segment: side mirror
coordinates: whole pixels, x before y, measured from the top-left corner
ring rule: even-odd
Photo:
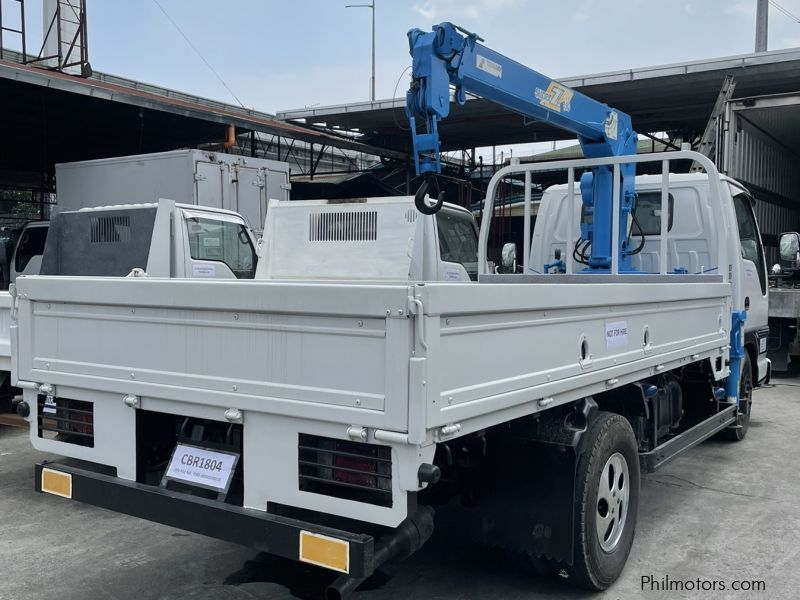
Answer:
[[[796,232],[790,232],[786,233],[781,233],[779,240],[779,247],[780,259],[783,261],[795,264],[800,263],[800,235]]]
[[[516,256],[517,252],[515,243],[507,243],[503,245],[501,256],[503,268],[509,269],[515,267],[516,263]]]

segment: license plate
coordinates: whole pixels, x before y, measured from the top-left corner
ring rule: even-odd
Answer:
[[[214,450],[186,444],[177,444],[165,475],[165,479],[176,481],[212,490],[222,493],[227,493],[239,457],[237,453]]]

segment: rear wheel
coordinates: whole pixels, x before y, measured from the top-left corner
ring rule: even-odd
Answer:
[[[565,571],[579,585],[594,590],[606,590],[621,574],[631,549],[637,520],[640,476],[637,444],[629,422],[622,416],[601,411],[584,436],[585,449],[579,460],[576,475],[574,564]]]
[[[737,418],[733,426],[722,430],[720,433],[723,439],[734,441],[742,441],[745,437],[748,431],[752,405],[753,379],[750,359],[746,351],[742,362],[739,383],[739,408],[737,414]]]

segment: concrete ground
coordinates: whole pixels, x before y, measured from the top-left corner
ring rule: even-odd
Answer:
[[[793,599],[800,595],[800,441],[800,379],[788,379],[756,392],[751,428],[745,441],[735,444],[712,440],[694,449],[654,474],[643,477],[638,529],[631,556],[619,581],[605,594],[587,594],[571,588],[561,580],[522,574],[498,556],[474,547],[447,510],[439,510],[434,538],[417,554],[403,563],[390,565],[368,580],[355,595],[354,600],[376,600],[415,597],[445,599],[478,598],[544,599],[559,598],[748,598]],[[318,599],[332,577],[329,572],[262,554],[237,546],[43,494],[33,492],[33,463],[47,457],[31,449],[26,430],[0,426],[0,600],[178,600]],[[654,579],[723,581],[728,589],[695,593],[642,591],[641,582],[648,575]],[[767,588],[760,592],[729,592],[734,580],[762,580]]]

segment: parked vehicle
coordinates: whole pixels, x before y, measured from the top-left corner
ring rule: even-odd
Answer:
[[[800,322],[800,234],[796,232],[781,233],[779,240],[779,250],[780,262],[773,266],[770,277],[773,287],[770,288],[769,303],[769,356],[775,369],[781,372],[789,371],[791,364],[800,362],[800,337],[798,337],[798,326]]]
[[[147,276],[156,277],[253,279],[256,267],[256,238],[241,215],[227,210],[182,204],[163,199],[155,203],[90,208],[58,213],[52,220],[42,261],[41,274],[55,276]]]
[[[30,223],[22,232],[13,266],[21,268],[15,275],[27,275],[26,269],[31,266],[31,272],[52,275],[99,275],[124,277],[131,274],[161,277],[253,278],[256,269],[255,237],[241,216],[226,210],[177,204],[173,201],[162,200],[156,203],[101,207],[57,213],[50,223]],[[4,411],[10,410],[15,391],[11,385],[11,317],[12,295],[17,291],[13,283],[9,292],[0,292],[0,402]]]
[[[256,279],[355,280],[469,281],[477,279],[477,227],[473,214],[461,207],[447,203],[435,218],[420,214],[415,210],[412,197],[387,197],[346,201],[322,200],[292,201],[270,200],[263,240],[260,245],[260,258]]]
[[[359,256],[373,257],[380,245],[384,213],[408,214],[389,203],[338,205],[338,217],[323,217],[310,206],[283,239],[296,271],[274,273],[266,252],[253,282],[45,276],[20,278],[16,300],[15,368],[35,448],[103,466],[100,472],[53,462],[37,467],[37,489],[262,548],[283,556],[318,563],[348,574],[336,589],[344,593],[386,559],[410,552],[426,540],[432,526],[430,505],[460,494],[476,500],[475,518],[493,526],[479,530],[493,541],[574,566],[573,518],[582,532],[610,548],[594,576],[614,577],[631,545],[638,502],[639,464],[647,472],[718,431],[739,440],[747,433],[753,388],[764,364],[761,354],[743,354],[739,404],[725,400],[731,345],[731,307],[745,304],[744,264],[730,184],[718,177],[709,162],[708,178],[671,184],[676,223],[686,198],[703,191],[714,219],[695,239],[708,251],[707,274],[673,272],[690,266],[690,253],[648,275],[544,275],[483,275],[481,282],[410,281],[402,276],[415,264],[457,262],[414,252],[437,246],[416,239],[430,217],[415,219],[413,240],[394,244],[395,280],[376,280],[374,272],[351,267]],[[610,468],[624,504],[623,524],[616,527],[597,509]],[[540,216],[533,239],[556,240],[558,233]],[[339,277],[319,256],[346,254]],[[552,497],[541,499],[531,485],[551,480]],[[63,435],[53,431],[79,413],[83,419]],[[270,226],[289,222],[276,211],[274,221],[267,220],[266,240],[274,240]],[[591,494],[573,513],[575,493]],[[518,532],[539,530],[551,535],[521,538]],[[214,466],[207,481],[195,462]],[[476,263],[485,274],[485,246]],[[602,525],[614,533],[611,543],[603,539]],[[551,253],[535,251],[533,266]],[[667,248],[683,243],[666,236]],[[646,242],[661,248],[660,235]],[[319,270],[307,280],[309,264]]]
[[[253,231],[260,234],[265,218],[268,199],[289,200],[289,163],[229,154],[190,149],[165,152],[56,164],[57,203],[53,211],[74,210],[88,207],[157,201],[161,198],[170,198],[178,203],[218,208],[232,211],[241,215]]]
[[[189,149],[60,164],[56,165],[57,203],[52,209],[53,215],[93,207],[105,207],[157,202],[162,198],[168,198],[180,204],[202,206],[232,211],[241,215],[249,230],[260,232],[264,222],[268,199],[288,200],[290,187],[288,163]],[[4,244],[8,257],[8,282],[14,283],[19,276],[39,274],[51,224],[47,221],[32,221],[24,226],[13,243]],[[0,411],[10,408],[13,395],[7,366],[10,362],[8,311],[12,302],[7,291],[0,291]],[[80,261],[82,257],[69,238],[61,241],[61,250]],[[100,263],[86,263],[80,272],[84,274],[107,274]],[[207,271],[226,276],[226,269],[213,269],[209,268],[174,276],[199,277]],[[214,249],[206,247],[204,251],[211,255]],[[81,239],[82,230],[75,239]]]
[[[57,203],[52,210],[54,215],[62,211],[75,211],[83,208],[157,201],[162,198],[168,198],[182,204],[212,207],[233,211],[241,215],[252,230],[260,234],[265,218],[268,199],[287,200],[290,188],[288,163],[190,149],[58,164],[56,165]],[[19,275],[38,274],[48,233],[48,221],[34,221],[25,225],[18,237],[10,263],[10,280],[12,284]]]
[[[49,221],[32,221],[23,226],[17,238],[9,266],[11,283],[15,283],[17,276],[24,275],[39,274],[48,232]]]
[[[414,74],[407,105],[415,169],[426,180],[412,201],[306,205],[295,215],[268,210],[255,281],[43,276],[20,278],[14,308],[13,369],[35,448],[85,462],[48,462],[36,466],[36,490],[245,544],[339,572],[326,597],[346,596],[385,561],[406,557],[426,542],[433,530],[433,507],[457,498],[470,509],[463,526],[483,540],[592,590],[609,588],[621,573],[631,550],[638,514],[640,473],[651,471],[714,434],[739,442],[748,432],[754,386],[770,371],[759,344],[766,321],[763,251],[746,191],[720,175],[708,157],[687,151],[637,156],[631,118],[492,51],[474,34],[444,22],[431,32],[409,31]],[[451,83],[461,103],[469,91],[577,134],[587,159],[503,167],[489,181],[477,245],[461,214],[426,194],[442,165],[437,123],[448,115]],[[523,273],[491,274],[486,253],[496,190],[505,177],[515,177],[526,199]],[[552,190],[529,239],[533,174],[565,169],[567,189]],[[686,179],[669,173],[672,161],[695,161],[707,175]],[[663,171],[658,180],[634,177],[642,162],[655,162]]]

